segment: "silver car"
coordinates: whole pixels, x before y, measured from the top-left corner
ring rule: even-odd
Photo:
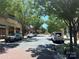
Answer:
[[[22,40],[22,34],[20,33],[16,33],[13,35],[9,35],[5,38],[5,42],[12,42],[20,40]]]

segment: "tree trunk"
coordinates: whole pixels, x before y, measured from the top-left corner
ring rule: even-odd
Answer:
[[[74,45],[77,46],[77,32],[75,32],[74,35]]]
[[[74,28],[73,32],[74,38],[74,46],[77,46],[77,32],[75,24],[74,27],[72,28]]]
[[[72,36],[72,26],[70,21],[69,25],[69,29],[70,37],[70,51],[74,50],[73,49],[73,45]]]
[[[24,36],[26,32],[25,26],[22,24],[22,35]]]

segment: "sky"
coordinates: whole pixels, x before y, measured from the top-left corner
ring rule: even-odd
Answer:
[[[41,16],[41,19],[45,21],[47,21],[49,17],[47,15],[45,16]]]
[[[48,21],[48,17],[49,18],[46,14],[46,16],[41,16],[41,19],[45,21]],[[48,25],[45,23],[43,23],[41,27],[42,27],[47,30],[48,29]]]
[[[45,23],[43,23],[42,26],[46,31],[48,29],[48,25]]]

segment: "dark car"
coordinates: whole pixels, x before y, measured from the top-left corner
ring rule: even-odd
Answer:
[[[54,41],[52,42],[58,44],[63,44],[64,42],[63,38],[55,36],[53,40],[53,38],[50,40]]]
[[[12,42],[22,40],[22,34],[20,33],[16,33],[13,35],[9,35],[5,38],[5,42]]]
[[[53,33],[53,36],[52,34],[50,40],[54,43],[59,44],[63,44],[64,42],[63,38],[62,37],[62,33],[56,32],[57,33]]]

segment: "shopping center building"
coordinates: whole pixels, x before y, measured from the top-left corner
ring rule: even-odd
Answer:
[[[14,19],[10,18],[2,17],[0,17],[0,39],[4,38],[8,35],[11,35],[17,32],[21,32],[20,33],[22,32],[22,27],[20,23]]]

